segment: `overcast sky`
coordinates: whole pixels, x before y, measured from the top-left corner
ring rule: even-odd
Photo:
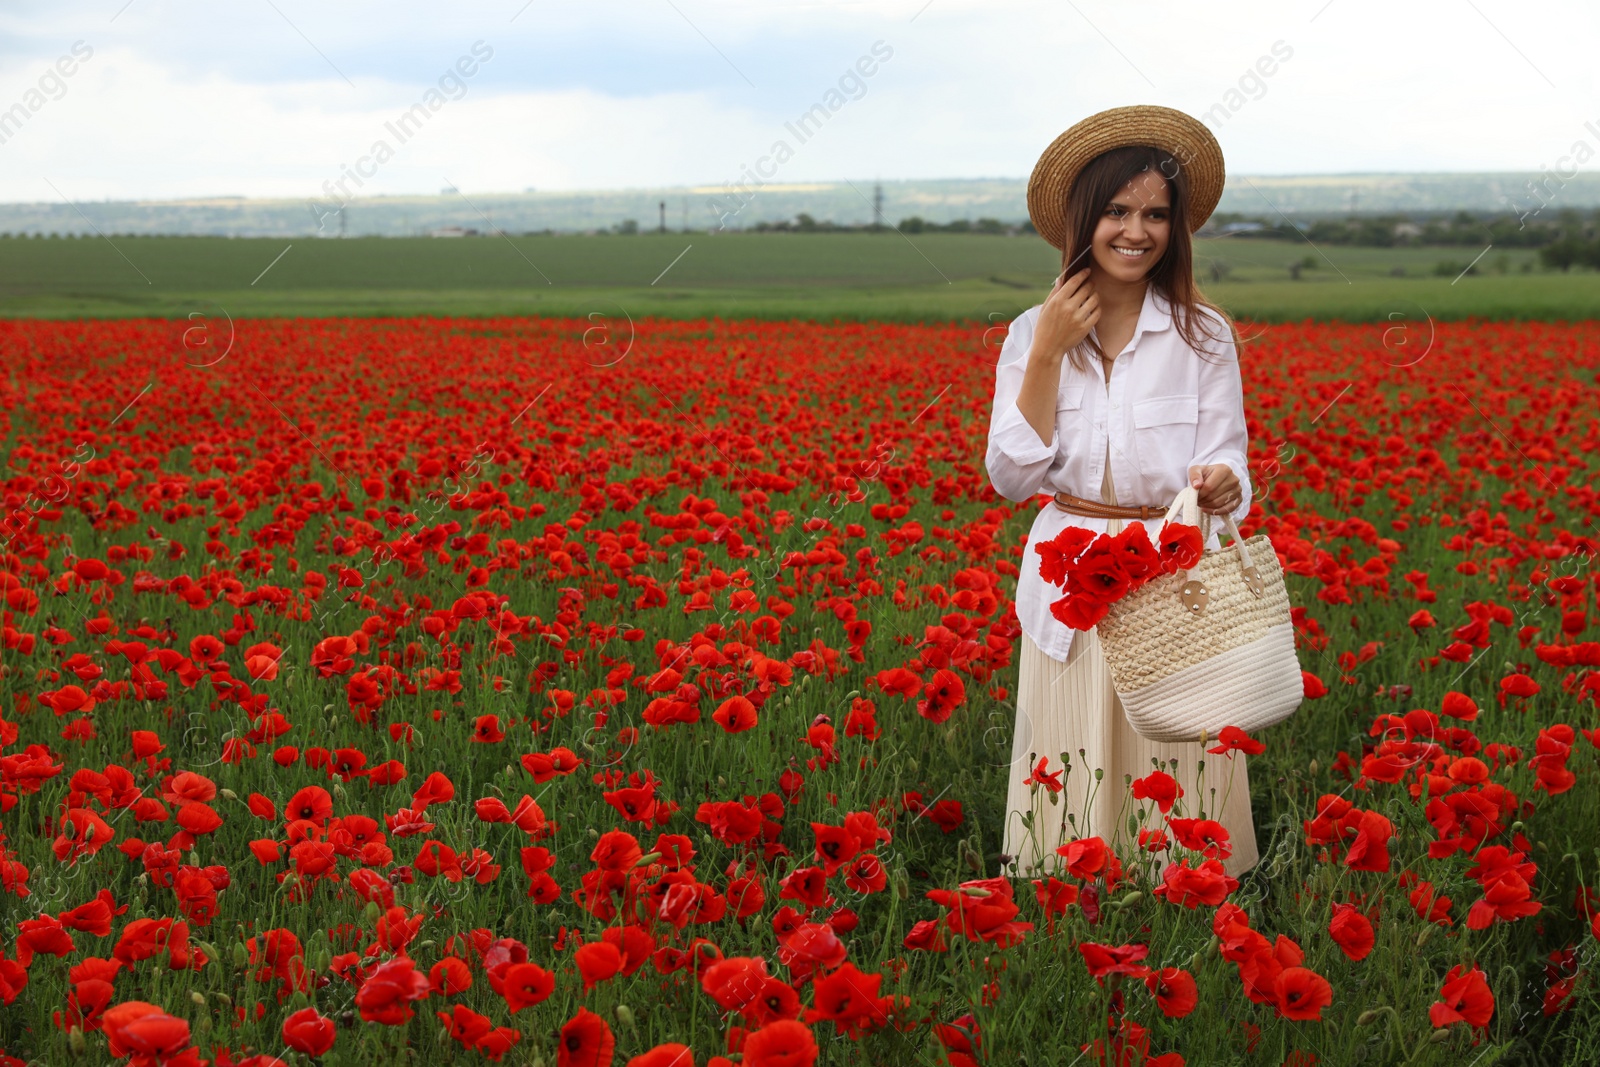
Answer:
[[[1231,174],[1493,170],[1539,173],[1583,143],[1600,151],[1600,83],[1594,60],[1600,10],[1591,0],[1206,0],[1012,2],[1008,0],[530,0],[338,0],[10,0],[0,15],[0,200],[315,195],[365,157],[360,193],[434,193],[450,181],[465,192],[724,184],[784,139],[794,156],[767,166],[769,181],[1027,176],[1044,145],[1075,121],[1105,107],[1150,102],[1211,115]],[[815,104],[833,107],[804,143],[787,126]],[[403,142],[388,126],[420,102]],[[392,155],[371,156],[380,140]]]

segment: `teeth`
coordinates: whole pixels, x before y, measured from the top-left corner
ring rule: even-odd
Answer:
[[[1113,250],[1126,257],[1131,258],[1136,258],[1146,253],[1147,249],[1129,249],[1113,246]]]

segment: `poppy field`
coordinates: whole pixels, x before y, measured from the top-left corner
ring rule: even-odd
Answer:
[[[666,1067],[922,1064],[1282,1065],[1587,1063],[1600,1056],[1600,584],[1593,561],[1600,548],[1600,328],[1592,321],[1241,325],[1254,504],[1243,534],[1267,533],[1286,568],[1307,699],[1291,719],[1256,736],[1224,734],[1211,766],[1248,758],[1261,863],[1235,879],[1222,872],[1228,835],[1156,770],[1123,793],[1141,848],[1119,855],[1092,837],[1064,846],[1052,870],[1017,871],[999,851],[1011,775],[1053,793],[1062,760],[1012,761],[1019,629],[1011,606],[1034,508],[994,494],[982,461],[1002,326],[586,318],[0,321],[5,456],[0,548],[0,1064],[110,1063],[152,1067],[478,1063]]]

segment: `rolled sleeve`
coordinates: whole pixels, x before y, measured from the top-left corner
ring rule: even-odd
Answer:
[[[1195,455],[1190,461],[1190,467],[1221,463],[1228,466],[1240,480],[1241,502],[1230,514],[1236,523],[1248,516],[1253,496],[1247,463],[1248,434],[1244,408],[1242,380],[1237,349],[1230,333],[1225,333],[1206,345],[1201,357],[1199,412]],[[1219,330],[1226,329],[1220,319],[1211,319]]]
[[[1016,402],[1020,393],[1032,331],[1025,314],[1012,321],[1002,347],[996,369],[996,384],[986,452],[986,466],[993,488],[1003,498],[1018,502],[1025,501],[1042,491],[1044,479],[1055,457],[1059,444],[1054,427],[1049,443],[1042,442],[1038,433],[1022,414]]]

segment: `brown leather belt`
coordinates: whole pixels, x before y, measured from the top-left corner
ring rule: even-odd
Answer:
[[[1064,492],[1057,492],[1054,496],[1055,506],[1066,512],[1088,517],[1148,520],[1166,516],[1168,506],[1158,505],[1124,506],[1108,504],[1074,496]]]

